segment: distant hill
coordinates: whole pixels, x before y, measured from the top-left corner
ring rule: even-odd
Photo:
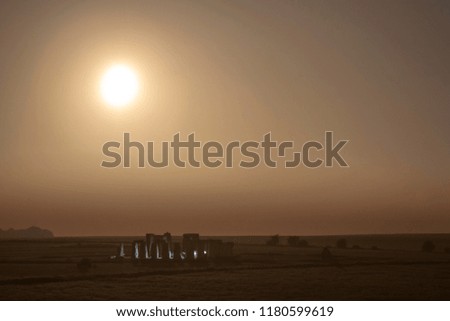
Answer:
[[[38,227],[32,226],[32,227],[26,229],[22,229],[14,230],[16,229],[1,230],[0,228],[0,239],[34,239],[53,238],[54,236],[52,232],[48,230],[42,229]]]

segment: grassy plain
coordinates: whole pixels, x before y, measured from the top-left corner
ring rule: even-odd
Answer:
[[[235,242],[234,257],[232,261],[197,264],[134,264],[127,260],[121,263],[111,261],[109,257],[114,254],[121,241],[126,245],[126,253],[130,253],[130,243],[135,237],[56,238],[47,240],[30,240],[0,241],[0,299],[5,300],[350,300],[450,300],[450,254],[444,250],[450,246],[450,234],[434,235],[385,235],[300,237],[309,243],[309,247],[289,247],[284,236],[278,246],[264,245],[269,237],[220,237],[225,240]],[[83,258],[89,258],[94,265],[87,271],[81,271],[76,264]],[[437,248],[431,253],[421,252],[421,246],[425,240],[431,240]],[[328,246],[333,256],[332,260],[324,260],[321,254],[324,246]],[[346,238],[348,249],[339,249],[334,246],[339,238]]]

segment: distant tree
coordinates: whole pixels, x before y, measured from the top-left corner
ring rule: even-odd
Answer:
[[[371,249],[374,250],[379,250],[378,246],[372,246]]]
[[[273,236],[266,242],[266,244],[271,246],[275,246],[279,244],[279,236],[278,234]]]
[[[300,247],[308,247],[309,245],[308,241],[304,240],[299,240],[298,245]]]
[[[353,245],[352,248],[355,249],[360,249],[362,248],[358,245]]]
[[[433,252],[435,249],[435,244],[431,241],[428,240],[424,242],[422,246],[422,251],[425,252]]]
[[[446,253],[450,253],[450,247],[446,247],[444,250]]]
[[[306,240],[302,240],[297,236],[290,236],[287,241],[289,246],[296,247],[308,247],[309,245],[309,244]]]
[[[336,246],[336,247],[342,249],[347,248],[347,240],[345,239],[339,239],[338,241],[337,239]]]
[[[289,246],[294,246],[292,247],[298,246],[298,245],[300,241],[299,237],[297,236],[289,236],[287,241]]]

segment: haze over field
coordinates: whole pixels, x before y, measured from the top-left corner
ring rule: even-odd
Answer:
[[[1,228],[23,228],[33,225],[49,228],[57,235],[142,235],[147,232],[171,232],[177,235],[191,231],[207,235],[294,235],[392,233],[448,233],[450,229],[450,59],[450,2],[446,1],[382,1],[144,1],[45,1],[35,2],[1,1],[0,6],[0,216]],[[184,138],[193,131],[201,141],[259,140],[269,131],[276,140],[294,140],[299,147],[307,140],[323,141],[325,131],[333,131],[336,139],[350,139],[342,154],[350,164],[349,168],[292,169],[259,167],[255,169],[227,168],[106,169],[101,167],[103,143],[110,140],[121,141],[124,131],[140,142],[169,140],[179,131]],[[115,63],[124,63],[134,70],[139,80],[139,93],[128,107],[120,109],[110,108],[101,97],[100,84],[105,71]]]

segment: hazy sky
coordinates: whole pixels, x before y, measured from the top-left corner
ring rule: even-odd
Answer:
[[[57,235],[135,235],[147,232],[199,232],[203,234],[316,234],[422,232],[450,232],[450,1],[111,1],[14,1],[0,1],[0,228],[38,226],[50,229]],[[310,139],[323,140],[324,131],[334,131],[336,138],[351,140],[342,152],[350,168],[289,169],[260,167],[255,169],[180,169],[172,167],[164,169],[105,169],[101,167],[103,142],[120,139],[123,132],[131,132],[132,138],[143,142],[168,140],[179,131],[184,138],[193,131],[201,141],[260,140],[269,130],[276,140],[294,140],[298,146]],[[121,110],[112,109],[103,102],[99,93],[99,82],[104,71],[113,63],[126,63],[137,71],[140,82],[140,96],[132,105]]]

